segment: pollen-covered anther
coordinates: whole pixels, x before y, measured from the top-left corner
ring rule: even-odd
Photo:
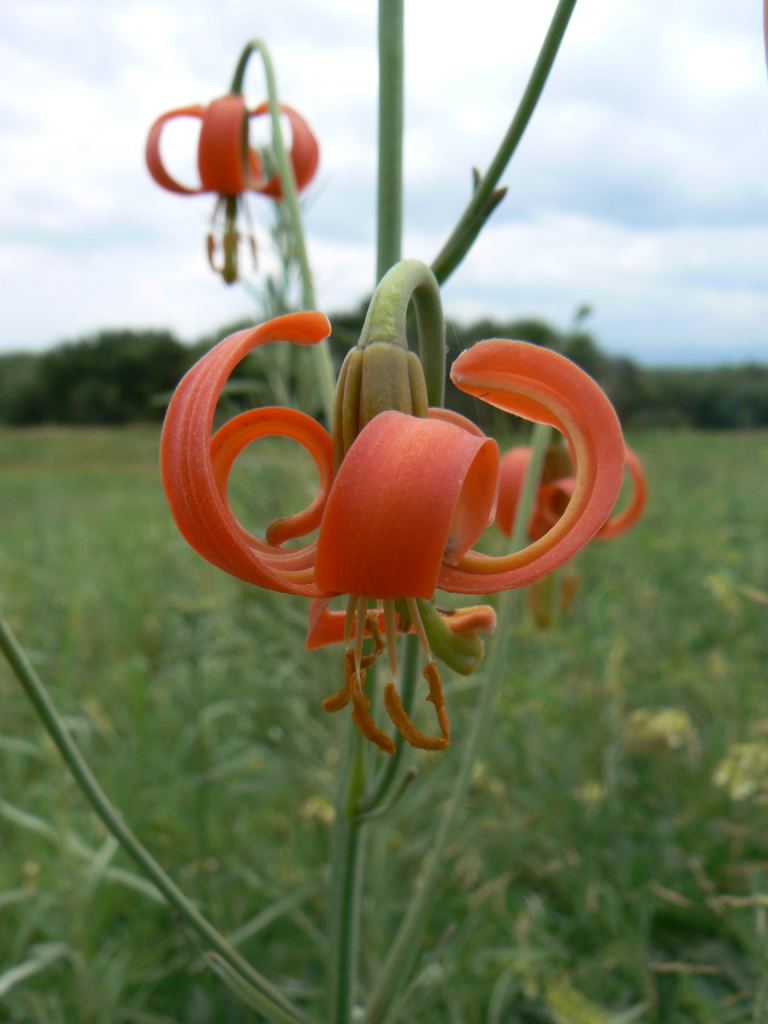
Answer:
[[[348,650],[344,657],[344,683],[337,693],[323,700],[321,704],[322,709],[329,713],[338,712],[348,705],[353,698],[353,681],[356,673],[354,651]],[[377,660],[378,653],[361,656],[361,670],[364,677],[367,668]]]
[[[382,637],[379,627],[379,616],[377,610],[369,610],[366,615],[366,627],[370,635],[374,645],[373,658],[378,657],[384,649],[385,643]]]
[[[395,752],[395,745],[391,737],[377,727],[370,714],[370,702],[364,691],[366,675],[365,671],[360,672],[354,671],[352,679],[352,701],[353,705],[352,718],[361,733],[386,753],[392,756]]]
[[[429,685],[429,694],[426,700],[432,703],[435,707],[439,725],[447,744],[450,739],[450,725],[447,714],[447,708],[438,667],[434,660],[429,660],[423,671],[423,675]]]
[[[429,694],[426,699],[434,704],[442,737],[429,736],[417,729],[405,710],[394,683],[390,682],[385,689],[384,698],[387,713],[403,737],[414,747],[433,751],[446,749],[449,744],[450,730],[439,673],[431,651],[417,603],[412,599],[407,599],[408,613],[427,659],[423,674],[429,686]],[[388,606],[393,602],[385,602],[385,612],[387,628],[387,645],[390,650],[390,622],[394,622],[394,610],[386,617]],[[395,674],[394,657],[390,652],[390,667],[394,680]]]
[[[417,748],[434,751],[446,749],[449,744],[448,738],[428,736],[417,729],[403,707],[401,700],[393,683],[389,683],[385,689],[384,698],[387,711],[390,717],[404,738],[413,746]]]

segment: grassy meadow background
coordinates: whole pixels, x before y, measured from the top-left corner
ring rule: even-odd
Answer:
[[[768,1021],[768,721],[766,622],[768,618],[768,434],[657,431],[630,435],[647,468],[651,502],[642,524],[617,542],[593,545],[578,559],[583,581],[571,618],[537,632],[521,597],[495,716],[429,926],[425,954],[396,1017],[402,1022],[590,1024]],[[0,431],[0,601],[111,798],[152,851],[259,969],[312,1011],[323,1005],[328,846],[344,716],[325,716],[318,704],[340,684],[340,652],[304,653],[305,602],[248,588],[212,568],[189,550],[171,523],[159,484],[156,427],[118,429],[29,429]],[[0,679],[0,1020],[28,1024],[220,1024],[258,1019],[239,1007],[204,965],[193,940],[97,823],[65,771],[4,662]],[[446,755],[411,755],[419,775],[396,811],[369,828],[362,983],[375,972],[402,911],[450,785],[481,680],[446,676],[455,743]],[[287,444],[269,443],[244,458],[235,482],[243,518],[255,527],[306,502],[315,483],[303,456]]]

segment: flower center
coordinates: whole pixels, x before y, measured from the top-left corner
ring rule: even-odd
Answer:
[[[360,732],[387,754],[395,754],[395,745],[391,737],[376,725],[371,714],[371,701],[365,690],[367,671],[386,649],[390,680],[384,689],[384,704],[389,717],[405,740],[415,747],[428,750],[443,750],[449,745],[450,729],[439,671],[433,656],[416,599],[408,598],[403,600],[405,614],[401,615],[393,598],[377,602],[375,608],[369,608],[369,599],[352,596],[348,600],[345,624],[344,682],[338,693],[326,699],[321,706],[331,714],[352,703],[352,718]],[[412,626],[416,633],[426,660],[422,673],[429,686],[427,700],[434,704],[442,737],[429,736],[417,729],[404,707],[396,685],[398,672],[397,655],[397,633],[407,632]],[[369,654],[363,653],[367,632],[374,646]],[[384,628],[382,639],[381,627],[382,619]]]

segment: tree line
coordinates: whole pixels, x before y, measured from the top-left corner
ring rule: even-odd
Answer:
[[[15,353],[0,356],[0,423],[11,425],[53,424],[114,425],[161,419],[170,394],[185,371],[219,339],[249,323],[231,324],[193,344],[184,343],[169,331],[110,330],[58,345],[43,354]],[[646,368],[627,358],[609,356],[601,350],[593,335],[584,328],[584,315],[578,315],[572,327],[563,331],[538,318],[502,323],[486,320],[464,326],[449,322],[447,332],[449,360],[479,338],[508,337],[546,345],[569,356],[604,385],[625,425],[734,429],[768,427],[768,365],[752,364],[706,368]],[[312,399],[311,380],[306,380],[306,354],[290,350],[288,346],[275,346],[240,365],[228,392],[242,404],[301,401],[304,408]],[[335,332],[331,340],[333,357],[338,366],[360,331],[363,309],[330,317]],[[448,404],[472,416],[478,413],[472,400],[449,387]]]

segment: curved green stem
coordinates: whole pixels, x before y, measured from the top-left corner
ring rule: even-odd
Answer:
[[[432,264],[432,268],[439,282],[443,283],[462,261],[503,195],[494,191],[497,184],[522,137],[539,100],[577,0],[559,0],[558,4],[522,98],[506,133],[486,173],[478,180],[470,201],[456,226]]]
[[[442,406],[444,402],[445,374],[445,328],[439,286],[430,268],[419,260],[402,260],[390,269],[378,284],[370,303],[358,344],[362,348],[375,342],[385,341],[407,347],[407,312],[412,301],[415,308],[419,340],[419,352],[426,380],[429,406]]]
[[[372,995],[363,1024],[377,1024],[385,1019],[392,1001],[416,957],[435,897],[446,849],[457,827],[471,779],[473,765],[489,729],[494,701],[505,665],[513,591],[501,594],[497,611],[498,620],[491,647],[484,685],[481,690],[479,703],[447,808],[444,812],[422,870],[416,873],[420,881],[393,941]],[[549,440],[549,427],[534,427],[532,460],[521,497],[513,531],[513,545],[521,548],[525,541],[541,468]]]
[[[60,717],[47,691],[6,622],[0,617],[0,647],[77,784],[100,819],[138,866],[144,872],[196,935],[223,959],[234,972],[246,982],[253,999],[259,1002],[259,1008],[267,1018],[279,1024],[309,1024],[309,1018],[289,1001],[271,982],[252,967],[227,940],[193,905],[125,823],[100,786]]]
[[[293,167],[285,147],[280,120],[280,110],[275,73],[267,46],[262,39],[254,39],[247,43],[241,55],[233,77],[231,89],[233,93],[241,93],[248,60],[254,52],[258,52],[262,61],[266,83],[271,122],[272,144],[279,173],[284,204],[287,212],[302,284],[302,303],[305,309],[312,310],[317,306],[312,275],[306,245]],[[318,367],[318,381],[328,422],[332,421],[335,386],[335,375],[327,341],[312,348]]]
[[[404,105],[403,84],[404,45],[403,40],[403,0],[380,0],[378,15],[379,80],[378,121],[377,250],[376,281],[380,281],[384,275],[401,257],[402,235],[402,192],[403,116]]]

